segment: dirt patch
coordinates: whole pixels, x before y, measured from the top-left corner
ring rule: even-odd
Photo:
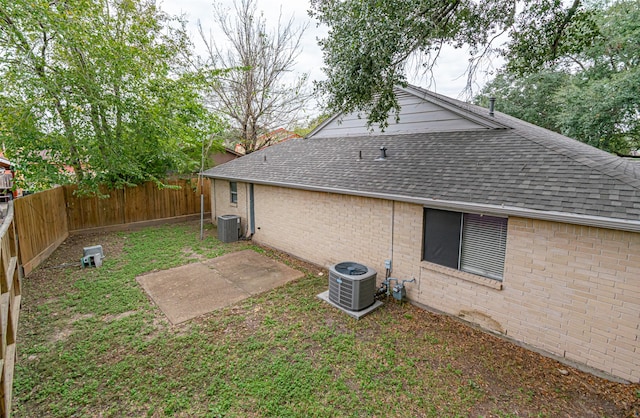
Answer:
[[[80,321],[92,318],[95,316],[92,314],[77,314],[68,319],[68,321],[63,327],[56,331],[51,335],[50,341],[56,343],[68,339],[73,333],[73,324]],[[52,312],[51,316],[55,317],[59,316],[58,312]],[[65,320],[61,318],[61,322]],[[60,315],[60,316],[64,317],[64,315]]]
[[[73,331],[73,330],[70,326],[62,329],[54,333],[51,338],[51,342],[58,342],[66,340],[68,337],[72,335]]]
[[[182,253],[186,256],[188,260],[193,260],[202,261],[207,260],[205,256],[192,251],[192,250],[188,248],[184,248],[183,250],[182,248]]]
[[[82,320],[93,318],[95,316],[92,314],[77,314],[72,317],[70,321],[71,324],[78,322]]]
[[[80,260],[83,254],[83,248],[94,245],[102,245],[104,254],[107,259],[111,257],[115,258],[122,253],[127,238],[116,233],[97,233],[82,235],[73,235],[69,237],[55,250],[52,255],[24,279],[30,282],[28,288],[35,299],[29,305],[36,306],[54,301],[71,290],[78,274],[82,270]]]
[[[132,310],[134,311],[129,311],[125,312],[115,315],[111,314],[105,315],[102,319],[103,321],[108,323],[128,317],[133,315],[137,313],[139,311]]]

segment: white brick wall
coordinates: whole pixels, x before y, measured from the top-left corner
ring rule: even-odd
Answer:
[[[543,350],[635,382],[640,382],[640,234],[513,217],[509,219],[504,279],[502,283],[422,261],[423,206],[368,198],[255,185],[256,242],[273,247],[326,267],[340,261],[353,260],[370,266],[378,271],[378,282],[384,277],[384,259],[393,258],[393,276],[402,279],[417,278],[417,283],[407,285],[408,297],[417,302],[460,317]],[[239,214],[245,227],[247,222],[248,206],[245,183],[238,183],[238,205],[230,206],[228,182],[216,180],[212,186],[216,198],[212,205],[212,215]]]

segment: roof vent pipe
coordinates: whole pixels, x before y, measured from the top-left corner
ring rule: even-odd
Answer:
[[[489,100],[489,114],[490,116],[494,116],[495,103],[496,99],[495,97],[490,97]]]
[[[380,155],[378,159],[381,160],[382,160],[386,159],[387,155],[386,154],[387,148],[385,146],[381,146],[383,147],[380,147]]]

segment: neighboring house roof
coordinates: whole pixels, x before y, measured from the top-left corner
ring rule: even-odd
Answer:
[[[228,153],[237,157],[240,157],[244,155],[245,154],[242,154],[229,147],[224,146],[224,152]]]
[[[209,177],[296,188],[374,197],[418,203],[432,207],[521,216],[636,231],[640,231],[640,165],[602,151],[580,142],[498,112],[491,117],[486,109],[413,87],[397,89],[401,104],[413,101],[415,105],[402,106],[399,125],[392,121],[385,133],[368,132],[364,120],[350,114],[330,119],[304,139],[296,139],[273,146],[207,171]],[[387,148],[387,158],[382,161],[377,160],[382,146]]]
[[[2,152],[0,152],[0,166],[5,168],[9,168],[11,166],[11,162],[6,158]]]
[[[287,141],[291,139],[301,138],[301,136],[294,132],[286,130],[285,128],[279,128],[268,133],[260,135],[257,140],[259,150],[278,143]],[[242,155],[246,154],[245,147],[239,143],[235,145],[235,151]]]
[[[292,139],[301,138],[301,136],[294,132],[285,129],[281,127],[270,132],[266,134],[261,135],[258,139],[258,143],[264,143],[273,144],[283,142]]]
[[[48,160],[52,158],[51,156],[52,152],[49,150],[42,150],[38,152],[40,156],[43,160]],[[63,166],[64,171],[68,174],[75,174],[75,170],[72,166],[66,165]],[[84,164],[83,167],[84,169]]]

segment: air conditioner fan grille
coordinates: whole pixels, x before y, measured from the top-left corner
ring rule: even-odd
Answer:
[[[353,262],[344,262],[335,265],[334,269],[338,272],[342,274],[346,274],[352,276],[356,276],[366,274],[369,270],[367,267],[361,264]]]

